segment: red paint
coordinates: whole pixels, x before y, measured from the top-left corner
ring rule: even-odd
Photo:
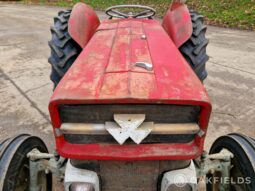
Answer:
[[[100,23],[98,16],[96,14],[91,7],[83,3],[77,3],[73,8],[71,14],[68,24],[68,31],[71,37],[83,48],[84,48],[95,32]]]
[[[119,19],[117,20],[110,20],[102,22],[98,29],[80,55],[56,88],[51,99],[49,107],[52,123],[54,128],[59,128],[61,125],[58,112],[58,105],[65,104],[101,104],[122,103],[137,104],[137,103],[160,104],[200,105],[202,109],[199,124],[202,129],[206,132],[211,111],[211,105],[206,90],[183,57],[174,43],[169,37],[158,21],[145,19]],[[60,155],[67,158],[105,160],[170,160],[193,159],[197,157],[202,153],[204,142],[204,137],[201,138],[197,136],[193,143],[185,144],[154,144],[138,145],[96,144],[80,145],[70,144],[65,141],[63,136],[56,137],[57,149]],[[148,71],[142,68],[136,67],[134,63],[139,61],[145,61],[153,64],[153,71]],[[142,35],[146,35],[146,39],[141,38]]]
[[[179,47],[183,44],[191,37],[193,28],[192,27],[192,22],[190,16],[189,11],[186,5],[182,4],[181,2],[177,0],[178,1],[174,1],[164,17],[162,25],[177,47]]]
[[[59,139],[57,142],[58,146],[63,149],[58,150],[59,154],[64,157],[68,158],[72,158],[84,160],[84,159],[89,160],[121,160],[125,161],[132,160],[165,160],[186,160],[199,157],[199,148],[193,144],[188,144],[184,145],[176,144],[168,145],[170,144],[165,144],[157,145],[159,144],[133,145],[114,145],[106,144],[102,145],[96,144],[86,145],[88,146],[80,145],[72,145],[67,143],[63,140]]]

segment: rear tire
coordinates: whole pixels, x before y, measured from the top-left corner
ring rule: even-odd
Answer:
[[[71,11],[72,10],[68,10],[64,11],[59,12],[57,17],[54,17],[54,25],[55,26],[51,27],[52,38],[49,42],[49,46],[51,50],[51,54],[48,60],[52,67],[52,71],[50,77],[54,84],[54,88],[56,87],[59,82],[71,66],[78,56],[82,50],[80,46],[73,40],[69,34],[68,29],[68,22],[70,17]]]
[[[210,150],[210,154],[219,153],[222,149],[226,149],[230,151],[234,156],[234,157],[231,161],[231,165],[233,166],[230,171],[230,176],[232,180],[237,181],[238,176],[245,179],[246,178],[250,179],[245,181],[250,181],[249,185],[247,182],[243,184],[233,184],[233,182],[230,186],[230,190],[233,191],[254,191],[255,189],[255,143],[253,139],[243,135],[237,134],[230,134],[230,135],[219,137],[213,144],[211,149]],[[213,182],[213,184],[207,184],[207,191],[219,191],[218,184],[219,186],[218,182]],[[220,175],[215,175],[213,176],[220,179]],[[208,175],[208,177],[212,177],[212,175]]]
[[[190,12],[193,28],[193,32],[191,38],[180,47],[179,49],[182,54],[188,63],[192,68],[198,77],[201,81],[205,80],[208,74],[207,75],[206,67],[206,63],[209,59],[209,58],[206,52],[206,49],[209,42],[206,38],[205,36],[207,28],[204,24],[204,21],[203,16],[192,10],[190,10]]]
[[[46,147],[42,140],[36,137],[31,136],[23,134],[7,140],[2,142],[0,145],[1,146],[0,165],[0,190],[5,191],[25,191],[29,190],[29,178],[30,180],[29,171],[29,160],[26,155],[32,150],[36,148],[40,151],[46,153],[48,152]],[[42,171],[38,176],[39,182],[41,187],[41,191],[50,191],[52,187],[52,174],[46,174]]]

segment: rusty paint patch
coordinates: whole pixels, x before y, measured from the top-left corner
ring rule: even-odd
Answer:
[[[130,44],[130,35],[119,35],[115,37],[116,39],[115,43],[113,46],[111,56],[109,59],[109,63],[107,67],[106,72],[118,72],[125,71],[129,70],[130,66]]]
[[[134,72],[130,74],[130,91],[131,97],[134,97],[145,98],[149,97],[151,93],[155,91],[156,87],[155,82],[156,82],[155,78],[153,74],[143,73],[136,73]]]
[[[104,83],[100,92],[100,98],[115,98],[116,96],[121,97],[125,97],[128,93],[128,73],[109,73],[105,75]]]

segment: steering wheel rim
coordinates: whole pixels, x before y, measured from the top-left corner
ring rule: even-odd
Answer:
[[[115,5],[117,6],[113,6],[106,9],[105,13],[111,18],[115,17],[116,18],[151,18],[156,15],[156,10],[148,6],[138,5]],[[116,9],[122,9],[124,8],[134,8],[143,9],[145,10],[141,12],[136,14],[127,14],[119,11]]]

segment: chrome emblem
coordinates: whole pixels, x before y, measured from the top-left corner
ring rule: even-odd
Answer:
[[[145,114],[115,114],[114,117],[115,122],[106,122],[105,126],[107,131],[112,135],[119,144],[124,144],[127,139],[130,138],[137,144],[139,144],[150,134],[153,129],[153,123],[151,122],[144,122],[145,118]]]

